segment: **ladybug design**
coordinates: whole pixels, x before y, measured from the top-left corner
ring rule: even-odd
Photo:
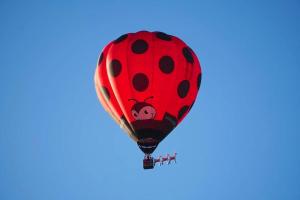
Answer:
[[[136,119],[134,120],[141,120],[154,119],[155,115],[156,115],[156,111],[154,107],[150,104],[145,101],[154,97],[152,96],[150,97],[145,99],[144,102],[139,102],[135,99],[128,99],[136,102],[131,109],[132,116]]]
[[[111,116],[128,134],[138,145],[144,153],[149,154],[153,152],[157,146],[184,118],[193,106],[200,87],[202,74],[200,64],[197,57],[190,47],[177,37],[160,32],[156,32],[140,31],[141,32],[124,34],[115,40],[109,43],[103,50],[99,58],[95,74],[95,81],[96,91],[99,99],[104,108]],[[143,99],[143,101],[137,101]]]

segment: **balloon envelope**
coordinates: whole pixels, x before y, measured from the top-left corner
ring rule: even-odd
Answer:
[[[127,133],[138,145],[143,152],[148,154],[152,153],[160,142],[183,120],[194,104],[201,82],[201,69],[199,61],[197,57],[190,47],[177,37],[160,32],[153,32],[142,31],[135,33],[129,33],[121,36],[108,44],[100,55],[95,74],[95,84],[98,97],[103,107],[111,116]]]

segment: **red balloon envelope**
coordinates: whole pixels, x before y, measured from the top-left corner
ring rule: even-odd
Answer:
[[[201,82],[201,71],[200,64],[197,57],[190,47],[177,37],[160,32],[155,32],[139,31],[141,32],[124,34],[117,39],[109,43],[104,49],[99,58],[98,65],[95,74],[95,82],[97,94],[101,103],[105,109],[111,116],[128,134],[138,145],[141,150],[146,154],[150,154],[155,150],[157,146],[183,119],[191,109],[196,98]]]

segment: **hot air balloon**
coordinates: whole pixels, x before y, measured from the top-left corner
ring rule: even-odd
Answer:
[[[160,143],[184,118],[191,109],[196,99],[201,82],[201,69],[199,61],[196,55],[190,47],[177,37],[161,32],[140,31],[135,33],[128,33],[123,35],[111,42],[105,47],[100,55],[94,77],[96,90],[99,100],[104,108],[122,129],[136,142],[138,146],[145,154],[144,161],[144,169],[148,169],[153,168],[155,162],[151,155]]]

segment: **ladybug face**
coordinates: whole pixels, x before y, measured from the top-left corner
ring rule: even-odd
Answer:
[[[137,103],[133,106],[131,111],[132,115],[133,116],[135,120],[143,120],[154,119],[156,112],[155,108],[151,105],[147,103],[143,102],[138,102],[140,103]]]
[[[145,98],[144,102],[139,102],[134,99],[130,99],[128,100],[133,100],[137,102],[132,106],[131,111],[131,113],[132,115],[135,120],[145,120],[154,119],[156,114],[156,109],[150,104],[146,102],[145,101],[150,98],[152,98],[154,97],[150,97],[146,99]]]

